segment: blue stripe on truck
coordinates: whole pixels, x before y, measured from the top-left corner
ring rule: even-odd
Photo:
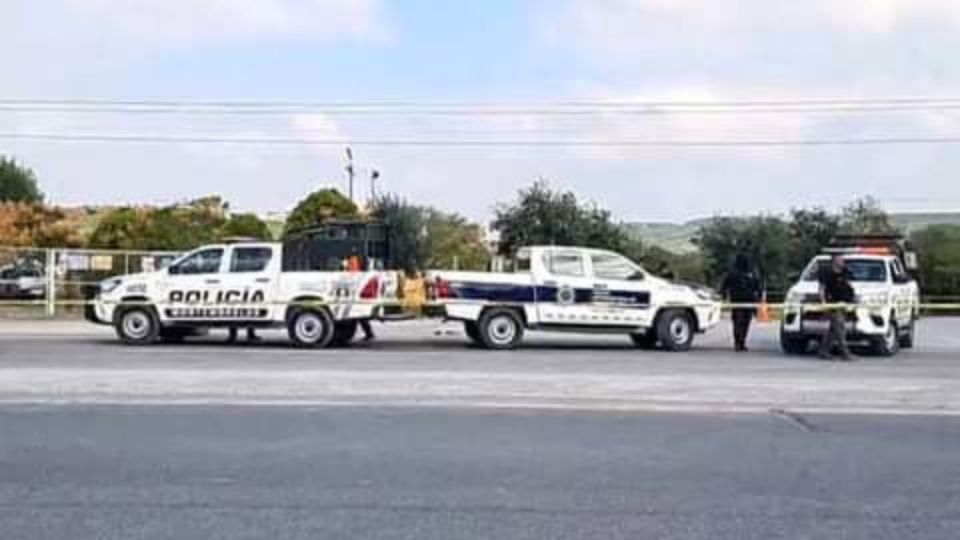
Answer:
[[[478,300],[494,302],[527,303],[538,302],[558,302],[560,288],[555,286],[539,286],[473,282],[454,282],[449,283],[450,290],[454,298],[469,300]],[[650,296],[649,292],[638,291],[579,288],[574,290],[574,303],[620,304],[626,307],[645,308],[650,306]]]

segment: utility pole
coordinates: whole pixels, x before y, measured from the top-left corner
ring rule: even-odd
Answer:
[[[372,168],[370,178],[370,197],[371,207],[376,201],[376,183],[380,176],[379,170],[373,169]]]
[[[352,203],[354,199],[353,193],[355,170],[354,172],[353,157],[352,149],[348,147],[346,148],[347,164],[345,168],[348,176],[348,197]]]

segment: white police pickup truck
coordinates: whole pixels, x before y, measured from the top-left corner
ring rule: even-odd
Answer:
[[[429,300],[428,311],[450,320],[463,321],[466,333],[476,344],[492,349],[509,349],[518,346],[526,329],[628,334],[639,348],[653,348],[659,345],[670,352],[690,349],[696,333],[708,330],[720,321],[721,305],[715,294],[708,289],[674,283],[651,275],[629,259],[609,251],[573,247],[533,246],[520,249],[516,256],[516,272],[510,273],[431,271],[426,276]]]
[[[914,346],[916,324],[919,314],[920,294],[918,284],[908,273],[915,265],[915,255],[897,249],[895,245],[869,241],[866,245],[829,248],[810,262],[795,285],[790,288],[786,297],[781,327],[781,344],[783,351],[789,354],[802,354],[809,350],[811,343],[820,341],[827,330],[829,314],[822,306],[818,276],[821,269],[831,264],[831,259],[835,254],[842,257],[856,296],[856,304],[849,307],[846,317],[848,338],[852,344],[863,343],[870,347],[876,355],[893,356],[902,348],[910,348]]]
[[[90,321],[114,326],[118,337],[126,343],[145,344],[160,340],[179,341],[202,330],[215,327],[285,327],[293,344],[303,347],[321,347],[347,344],[354,336],[359,321],[378,317],[384,304],[396,294],[398,278],[393,272],[373,271],[311,271],[291,270],[282,243],[245,243],[205,245],[184,255],[160,271],[115,277],[102,282],[89,294],[91,301],[86,305],[85,316]]]

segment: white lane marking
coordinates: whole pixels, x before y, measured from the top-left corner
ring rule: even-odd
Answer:
[[[664,403],[642,402],[627,403],[609,402],[598,403],[510,401],[500,400],[444,400],[426,399],[405,401],[389,400],[305,399],[292,400],[272,399],[219,399],[185,398],[155,400],[90,397],[82,399],[54,399],[0,398],[0,407],[66,407],[77,406],[184,407],[222,407],[337,408],[462,409],[572,411],[617,412],[661,412],[703,414],[755,414],[770,415],[772,408],[750,405],[694,403]],[[960,409],[911,409],[891,407],[825,407],[807,406],[790,409],[793,414],[814,415],[818,414],[845,415],[929,416],[960,417]]]

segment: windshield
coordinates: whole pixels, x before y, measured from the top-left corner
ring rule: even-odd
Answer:
[[[851,281],[856,282],[885,282],[887,279],[887,274],[886,265],[883,260],[873,259],[851,258],[844,258],[845,266],[851,277]],[[819,257],[809,264],[802,277],[803,281],[817,281],[820,267],[829,267],[831,260],[827,257]]]

